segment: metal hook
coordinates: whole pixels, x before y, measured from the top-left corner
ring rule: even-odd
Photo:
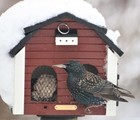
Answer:
[[[60,23],[62,24],[59,24],[57,28],[60,33],[64,35],[69,33],[69,29],[70,30],[68,25],[64,23]],[[65,32],[62,31],[61,28],[63,26],[67,28],[67,31]]]

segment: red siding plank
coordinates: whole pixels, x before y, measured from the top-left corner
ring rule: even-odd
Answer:
[[[66,96],[69,95],[67,96],[71,95],[68,89],[58,89],[57,93],[59,97],[60,96]]]
[[[29,44],[45,44],[43,43],[48,44],[54,44],[55,42],[55,38],[54,37],[50,37],[46,36],[48,37],[32,37],[28,43],[27,42],[27,46]]]
[[[32,36],[39,37],[47,37],[45,36],[50,37],[54,37],[55,35],[55,30],[50,30],[52,29],[46,30],[42,29],[38,31],[37,30],[36,34],[35,34]]]
[[[25,89],[25,96],[31,96],[31,89]]]
[[[88,44],[86,45],[84,44],[76,46],[56,46],[53,44],[54,45],[50,44],[34,44],[30,45],[27,45],[27,49],[26,47],[27,53],[28,51],[31,52],[50,52],[54,51],[61,52],[65,51],[66,52],[78,52],[76,51],[85,52],[90,52],[95,51],[92,53],[97,52],[101,52],[105,51],[105,49],[104,45],[96,45]]]
[[[67,89],[67,84],[66,80],[64,81],[59,81],[57,85],[58,89]]]
[[[91,44],[95,45],[98,44],[105,45],[105,43],[100,39],[102,38],[97,37],[99,36],[95,37],[91,37],[87,36],[86,37],[82,36],[83,37],[78,36],[79,41],[77,41],[81,44]]]
[[[74,100],[72,96],[58,96],[58,100],[57,98],[58,103],[69,103],[69,104],[73,102]]]
[[[81,59],[87,58],[85,59],[89,58],[93,59],[92,58],[96,59],[100,58],[104,59],[106,55],[104,52],[29,52],[26,54],[26,58],[29,58],[27,59],[32,58],[41,59],[41,58],[45,59],[49,58],[47,59],[54,59],[58,58],[61,59],[59,58],[73,59],[80,58],[78,59],[82,58]]]

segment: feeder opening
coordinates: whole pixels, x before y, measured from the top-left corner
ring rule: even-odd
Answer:
[[[31,100],[34,101],[42,102],[43,101],[49,102],[56,101],[57,93],[57,76],[54,70],[49,66],[39,66],[36,68],[35,69],[32,74],[31,81]]]
[[[86,70],[97,75],[99,72],[97,68],[93,65],[89,64],[83,64]]]

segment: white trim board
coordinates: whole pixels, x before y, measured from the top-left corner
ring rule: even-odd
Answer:
[[[17,114],[19,114],[23,115],[24,113],[24,88],[25,84],[24,86],[25,82],[25,46],[15,57],[15,74],[14,89],[14,99],[13,114],[19,115]]]
[[[108,47],[107,52],[107,80],[111,82],[116,85],[117,83],[117,75],[118,61],[117,57]],[[116,116],[116,109],[117,105],[116,107],[116,101],[108,101],[107,103],[106,112],[106,116]]]

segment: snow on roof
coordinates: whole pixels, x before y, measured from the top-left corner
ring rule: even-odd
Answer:
[[[75,16],[85,20],[88,22],[92,23],[101,27],[106,27],[104,17],[99,13],[97,9],[92,7],[90,4],[83,0],[25,0],[16,4],[10,8],[4,13],[0,16],[0,53],[1,57],[0,68],[0,78],[1,76],[0,85],[0,94],[2,98],[9,106],[13,106],[13,97],[14,91],[13,91],[14,71],[14,59],[9,56],[8,54],[11,49],[16,45],[17,45],[20,40],[25,37],[24,32],[24,28],[28,27],[47,20],[48,19],[49,19],[65,12],[71,13],[71,14],[75,15]],[[116,41],[119,35],[119,32],[114,32],[110,30],[108,30],[106,35],[111,39]]]

